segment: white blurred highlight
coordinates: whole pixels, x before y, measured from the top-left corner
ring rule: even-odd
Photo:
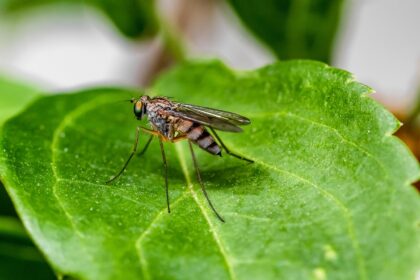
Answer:
[[[99,85],[137,86],[145,73],[153,55],[156,42],[138,43],[124,39],[102,15],[89,9],[74,9],[75,13],[65,13],[63,9],[45,14],[41,9],[31,13],[30,19],[12,23],[0,18],[0,72],[28,79],[52,91],[70,90],[76,88]],[[342,29],[337,41],[337,46],[334,56],[334,65],[354,73],[358,80],[375,88],[377,97],[395,108],[407,106],[411,101],[420,82],[420,36],[418,36],[420,0],[379,0],[359,1],[353,0],[348,3]],[[200,13],[200,5],[207,5],[203,0],[188,3],[195,12],[185,20],[183,31],[191,57],[219,57],[231,66],[241,69],[251,69],[274,61],[274,56],[242,27],[227,6],[211,7],[210,20]],[[173,11],[177,9],[177,4],[187,0],[161,0],[159,6],[162,13],[170,19]]]

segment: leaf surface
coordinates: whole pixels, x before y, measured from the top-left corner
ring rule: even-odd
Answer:
[[[6,120],[19,112],[32,101],[39,96],[39,90],[24,84],[5,77],[0,76],[0,135],[1,133],[1,127]],[[8,197],[4,190],[2,183],[0,181],[0,215],[10,215],[14,216],[15,212],[9,198]],[[0,179],[1,177],[1,168],[0,164]],[[0,150],[0,154],[3,152]]]
[[[334,1],[324,0],[284,0],[280,1],[272,0],[227,0],[245,25],[281,59],[307,58],[329,62],[332,54],[335,35],[339,25],[342,7],[344,2],[343,0]]]
[[[54,275],[50,268],[38,250],[32,243],[26,233],[17,217],[13,206],[8,195],[5,190],[3,185],[0,181],[0,279],[54,279]],[[39,96],[39,90],[8,78],[0,77],[0,128],[6,120],[21,111],[32,101]],[[0,150],[1,155],[3,150]],[[0,179],[2,174],[0,173]]]
[[[225,155],[221,158],[197,151],[203,178],[212,201],[226,220],[224,224],[217,220],[208,206],[196,182],[187,143],[164,143],[168,160],[172,214],[167,214],[159,144],[155,140],[145,155],[135,158],[119,181],[112,185],[103,184],[122,167],[133,145],[137,122],[133,117],[131,104],[117,101],[127,99],[127,92],[137,97],[138,91],[99,89],[68,95],[53,96],[40,99],[20,115],[5,125],[2,147],[5,151],[5,183],[27,229],[58,272],[82,279],[379,279],[412,279],[419,261],[419,240],[418,225],[420,206],[418,195],[409,184],[420,176],[417,163],[404,145],[391,134],[399,127],[398,120],[367,96],[369,88],[354,81],[349,73],[307,60],[277,63],[254,71],[236,73],[218,62],[187,63],[162,76],[153,87],[151,94],[169,96],[178,101],[236,112],[253,120],[242,134],[220,133],[226,144],[233,151],[255,160],[253,165]],[[140,135],[140,147],[147,141],[147,135]]]

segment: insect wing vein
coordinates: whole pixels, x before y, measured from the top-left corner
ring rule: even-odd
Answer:
[[[238,114],[231,112],[216,109],[188,104],[181,103],[177,103],[177,107],[179,111],[192,111],[198,114],[226,120],[236,125],[243,125],[250,124],[250,120],[247,118]]]
[[[199,123],[203,125],[211,127],[220,130],[224,131],[237,132],[241,132],[242,130],[241,128],[227,120],[214,117],[213,116],[200,114],[191,110],[186,110],[184,111],[172,111],[171,113],[172,115],[177,117]]]

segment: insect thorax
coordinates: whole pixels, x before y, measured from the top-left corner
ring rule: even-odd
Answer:
[[[147,104],[147,113],[148,119],[151,125],[160,132],[164,136],[171,139],[173,136],[173,120],[168,112],[172,110],[173,108],[172,104],[168,100],[164,99],[159,99],[157,100],[153,100]]]

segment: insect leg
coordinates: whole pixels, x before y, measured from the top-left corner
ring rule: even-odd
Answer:
[[[141,130],[146,133],[156,136],[158,136],[161,140],[166,142],[167,141],[174,143],[175,143],[182,140],[187,139],[187,137],[186,135],[182,135],[175,137],[171,139],[164,135],[158,131],[152,130],[142,127],[140,127]],[[141,154],[143,152],[142,150]],[[150,139],[149,141],[151,141]]]
[[[225,221],[221,216],[216,210],[211,201],[209,197],[202,181],[198,166],[193,148],[191,142],[192,141],[188,141],[192,157],[194,166],[196,171],[197,178],[201,187],[203,193],[209,204],[209,205],[217,217],[220,221],[225,222]]]
[[[138,154],[138,156],[142,156],[146,151],[149,145],[153,139],[154,137],[155,136],[151,135],[144,147]]]
[[[212,133],[216,138],[221,145],[222,147],[226,152],[228,154],[237,158],[248,162],[253,163],[254,161],[239,155],[234,153],[230,151],[222,141],[220,137],[217,134],[213,128],[209,127]]]
[[[143,132],[153,135],[158,136],[162,135],[157,131],[145,128],[140,126],[140,128]]]
[[[140,127],[137,127],[135,141],[133,149],[129,157],[125,163],[123,167],[118,174],[111,178],[110,180],[106,181],[106,184],[110,184],[111,183],[119,177],[124,171],[128,165],[130,161],[136,152],[138,144],[139,137]]]
[[[187,139],[187,136],[185,135],[180,136],[176,137],[171,140],[169,140],[173,143],[174,143]]]
[[[168,213],[170,213],[170,202],[169,197],[168,180],[168,171],[166,158],[163,145],[163,141],[162,141],[161,137],[159,137],[159,141],[162,155],[163,162],[165,175],[165,189],[166,193],[167,205]]]

